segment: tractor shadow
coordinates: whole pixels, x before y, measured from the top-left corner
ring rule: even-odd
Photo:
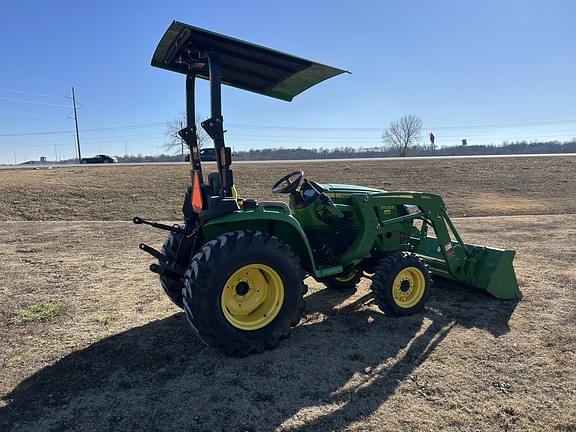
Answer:
[[[243,359],[226,358],[203,346],[189,329],[184,315],[180,313],[110,337],[70,354],[26,379],[4,397],[5,406],[0,409],[0,430],[64,431],[75,430],[139,431],[144,430],[230,431],[293,430],[327,430],[340,429],[373,413],[394,393],[402,381],[409,378],[443,340],[454,326],[481,328],[496,336],[504,334],[517,302],[498,301],[487,296],[443,283],[434,290],[428,306],[423,314],[400,318],[388,318],[376,310],[368,293],[361,296],[352,292],[321,290],[307,296],[307,312],[303,321],[277,349]]]

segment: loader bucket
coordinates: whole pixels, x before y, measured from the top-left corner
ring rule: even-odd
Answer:
[[[513,266],[513,260],[516,252],[512,250],[504,250],[486,247],[482,247],[476,257],[476,261],[473,266],[473,270],[470,280],[466,282],[475,287],[486,291],[493,296],[500,299],[521,299],[522,295],[519,289],[518,284]],[[474,245],[474,249],[479,248]]]
[[[513,265],[515,251],[474,245],[464,244],[468,256],[462,265],[456,267],[462,270],[458,273],[453,272],[440,251],[439,244],[436,238],[427,237],[420,245],[416,252],[429,266],[433,274],[438,275],[458,283],[464,284],[482,290],[499,299],[521,299],[522,295],[519,289]],[[462,247],[456,242],[452,242],[454,250]]]

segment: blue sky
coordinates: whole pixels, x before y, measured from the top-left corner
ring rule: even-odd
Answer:
[[[150,60],[156,45],[169,23],[174,19],[350,70],[353,74],[336,77],[305,92],[289,103],[229,88],[223,90],[223,107],[228,143],[234,148],[368,146],[379,145],[382,129],[404,114],[416,114],[424,120],[426,134],[433,130],[440,145],[455,144],[465,137],[470,144],[522,139],[569,139],[576,136],[576,2],[570,1],[335,1],[177,1],[149,2],[105,1],[96,2],[60,1],[3,2],[0,18],[0,163],[19,162],[45,155],[50,159],[75,156],[69,94],[71,86],[75,86],[80,104],[79,118],[84,154],[153,154],[163,151],[165,123],[184,110],[184,76],[150,67]],[[199,81],[198,111],[207,115],[207,82]],[[42,132],[59,132],[40,135],[24,135]],[[262,130],[253,125],[267,125]]]

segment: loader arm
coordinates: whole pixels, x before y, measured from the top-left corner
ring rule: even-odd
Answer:
[[[351,197],[351,202],[361,220],[362,229],[349,250],[338,258],[339,264],[344,265],[351,261],[356,261],[369,255],[371,251],[378,253],[385,253],[397,250],[408,250],[422,258],[430,268],[433,274],[481,289],[498,298],[505,299],[520,299],[521,295],[516,278],[512,263],[515,251],[465,244],[448,215],[442,198],[436,194],[413,192],[382,192],[370,194],[356,194]],[[412,209],[408,214],[392,218],[384,217],[382,209],[397,206],[405,206]],[[421,221],[421,226],[417,227],[413,222],[417,220]],[[431,227],[434,235],[428,235]]]

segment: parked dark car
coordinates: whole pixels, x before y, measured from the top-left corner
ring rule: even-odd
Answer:
[[[203,161],[216,161],[216,152],[215,148],[205,148],[200,150],[200,159]]]
[[[213,148],[205,148],[200,150],[200,157],[201,161],[207,162],[208,161],[216,161],[216,150]],[[186,161],[190,161],[190,155],[186,155],[185,160]]]
[[[96,155],[96,156],[89,158],[82,158],[80,161],[81,164],[96,163],[116,163],[118,162],[116,158],[106,155]]]

